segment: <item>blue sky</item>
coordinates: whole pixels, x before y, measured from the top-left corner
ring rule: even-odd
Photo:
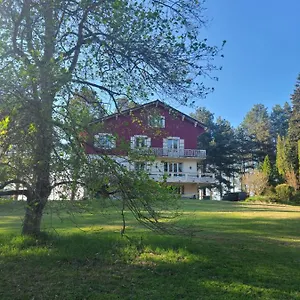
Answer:
[[[244,117],[254,104],[262,103],[270,109],[276,104],[282,105],[285,101],[289,101],[295,85],[297,76],[300,72],[300,0],[207,0],[206,5],[207,9],[206,14],[210,21],[203,35],[212,44],[221,45],[223,39],[227,41],[223,53],[225,57],[216,61],[223,66],[223,70],[216,74],[219,78],[218,82],[208,82],[215,87],[215,92],[211,94],[205,99],[198,102],[198,106],[204,106],[216,115],[231,121],[232,126],[238,126],[242,121]],[[185,113],[193,111],[184,109]]]

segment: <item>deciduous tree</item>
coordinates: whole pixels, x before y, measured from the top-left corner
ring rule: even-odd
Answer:
[[[23,226],[23,234],[39,234],[42,215],[49,196],[54,187],[73,182],[66,174],[70,160],[70,152],[80,155],[80,164],[86,166],[79,171],[82,180],[93,178],[92,174],[95,170],[85,157],[81,145],[83,141],[79,133],[68,125],[67,118],[71,117],[68,106],[74,95],[84,87],[95,90],[107,102],[116,102],[116,98],[125,96],[129,99],[140,101],[147,100],[152,94],[163,99],[170,97],[184,104],[188,104],[196,98],[205,96],[209,90],[198,79],[215,69],[211,60],[220,52],[217,47],[209,45],[206,39],[201,38],[200,31],[203,24],[203,1],[189,0],[176,1],[170,0],[114,1],[80,0],[69,1],[47,0],[40,1],[28,0],[2,0],[0,4],[0,96],[1,100],[0,115],[2,120],[8,120],[7,128],[2,131],[1,138],[3,175],[1,189],[12,184],[20,184],[22,189],[6,191],[27,195],[27,205]],[[101,174],[109,174],[104,170],[110,170],[119,186],[125,186],[126,177],[131,175],[111,161],[103,156],[97,166],[102,169]],[[132,203],[140,193],[130,193],[123,189],[122,195],[127,198],[128,207],[134,211],[137,218],[141,219],[143,214],[137,211]],[[142,211],[150,213],[142,220],[155,221],[156,216],[151,208],[144,204]]]

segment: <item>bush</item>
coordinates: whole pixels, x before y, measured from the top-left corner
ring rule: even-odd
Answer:
[[[275,201],[274,197],[259,195],[257,196],[252,196],[246,199],[245,202],[252,202],[267,203],[271,203],[275,202]]]
[[[265,196],[272,198],[276,198],[276,191],[274,186],[270,186],[266,187],[262,195]]]
[[[300,205],[300,193],[299,191],[295,193],[294,194],[291,199],[291,202],[294,204]]]
[[[294,188],[290,186],[287,184],[280,184],[275,187],[276,193],[277,196],[279,201],[290,201],[292,198],[294,192]]]

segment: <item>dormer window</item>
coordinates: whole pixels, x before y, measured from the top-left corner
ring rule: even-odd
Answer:
[[[157,128],[165,128],[165,117],[160,115],[153,115],[148,117],[148,124],[150,127]]]
[[[100,133],[96,135],[95,136],[95,146],[102,149],[112,149],[116,147],[116,139],[112,134],[106,133]]]

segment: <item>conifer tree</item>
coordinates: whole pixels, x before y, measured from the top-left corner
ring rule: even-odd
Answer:
[[[289,163],[290,163],[295,174],[299,174],[299,154],[300,148],[299,150],[300,130],[300,75],[299,75],[296,83],[294,92],[291,98],[292,106],[292,110],[291,117],[289,122],[288,135],[288,140],[289,142],[287,150],[287,154]]]
[[[274,156],[274,147],[272,144],[271,134],[270,132],[271,128],[270,119],[268,114],[267,109],[263,104],[255,104],[252,108],[247,114],[242,122],[241,127],[251,142],[251,149],[249,149],[250,154],[251,152],[253,166],[256,166],[262,162],[267,154],[273,162]]]
[[[262,172],[264,173],[268,180],[268,183],[271,183],[272,169],[272,168],[269,157],[267,154],[266,156],[263,163],[262,168]]]

